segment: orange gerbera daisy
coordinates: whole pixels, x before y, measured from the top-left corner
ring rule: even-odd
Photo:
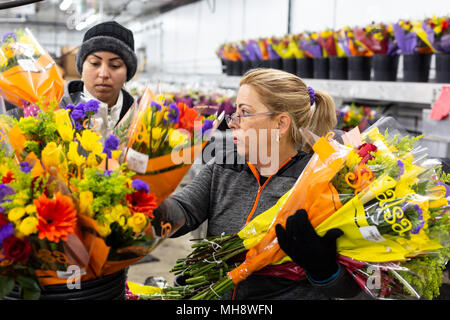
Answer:
[[[77,213],[75,209],[71,197],[65,196],[58,192],[53,199],[48,198],[44,193],[37,199],[33,200],[36,207],[38,222],[39,239],[47,239],[54,242],[59,242],[59,240],[67,241],[67,236],[74,233],[74,229],[77,219]]]

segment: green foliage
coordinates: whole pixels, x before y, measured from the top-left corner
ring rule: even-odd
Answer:
[[[442,284],[443,271],[450,256],[450,251],[448,248],[444,248],[435,253],[417,257],[403,263],[402,266],[408,268],[408,271],[398,271],[399,275],[411,285],[421,297],[427,300],[431,300],[439,295],[440,293],[439,289]]]
[[[127,181],[135,174],[132,172],[125,172],[126,168],[123,164],[118,172],[117,170],[103,173],[96,168],[87,168],[85,171],[85,176],[84,180],[74,179],[73,183],[79,188],[80,192],[87,191],[92,191],[94,199],[91,207],[94,213],[98,213],[102,211],[103,208],[114,206],[121,203],[125,197],[125,195],[133,192],[132,188],[127,185]]]

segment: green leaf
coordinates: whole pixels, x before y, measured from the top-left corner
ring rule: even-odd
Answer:
[[[23,288],[22,294],[22,298],[26,300],[39,300],[41,294],[40,290],[38,291],[33,290],[29,289]]]
[[[39,299],[41,291],[41,289],[36,279],[30,277],[18,276],[17,281],[22,288],[22,298],[28,300],[35,300]]]
[[[4,276],[0,276],[0,299],[2,299],[12,291],[14,287],[14,281],[12,277]]]

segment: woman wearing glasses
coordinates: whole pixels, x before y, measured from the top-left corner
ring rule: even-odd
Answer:
[[[246,73],[241,81],[236,100],[236,113],[226,118],[233,138],[234,148],[224,153],[224,157],[210,161],[188,185],[165,200],[155,212],[157,216],[165,214],[179,221],[185,219],[185,225],[172,236],[180,236],[195,229],[206,220],[208,225],[207,236],[236,233],[242,229],[248,222],[274,205],[293,185],[311,157],[311,150],[302,139],[298,129],[307,128],[319,136],[324,135],[336,126],[336,113],[334,103],[329,95],[306,86],[300,78],[287,72],[271,69],[255,69]],[[226,294],[222,299],[327,299],[335,297],[353,297],[360,291],[347,272],[336,263],[336,245],[335,240],[340,234],[338,230],[319,238],[314,230],[306,232],[300,237],[277,227],[281,248],[296,262],[306,270],[307,280],[293,273],[275,277],[255,273],[237,285],[233,293]],[[311,227],[303,212],[297,212],[287,223],[287,228],[290,232],[292,226]]]

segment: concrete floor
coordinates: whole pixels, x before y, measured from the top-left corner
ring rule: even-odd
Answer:
[[[150,262],[131,265],[128,271],[128,280],[142,284],[143,284],[148,277],[162,277],[167,281],[169,285],[173,285],[174,275],[168,271],[174,266],[177,259],[187,256],[191,251],[191,245],[193,242],[188,240],[193,239],[192,234],[189,233],[184,236],[178,238],[165,240],[156,248],[151,253],[151,255],[160,260]]]

